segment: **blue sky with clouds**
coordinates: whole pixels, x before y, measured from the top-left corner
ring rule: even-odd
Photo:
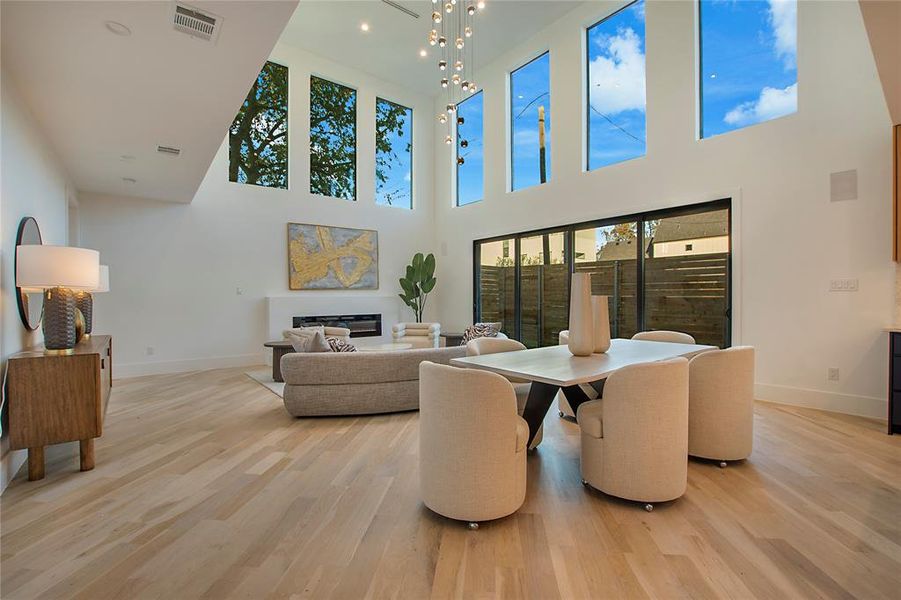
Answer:
[[[550,70],[549,53],[545,53],[527,64],[512,72],[510,77],[512,132],[512,189],[516,190],[540,184],[538,117],[539,106],[545,106],[546,152],[546,178],[548,182],[551,178],[551,135]]]
[[[463,118],[464,122],[458,125],[457,132],[457,157],[462,157],[465,162],[457,167],[457,205],[460,206],[481,200],[484,194],[483,187],[484,168],[483,157],[483,93],[480,91],[457,104],[457,116]],[[465,140],[468,147],[462,148],[461,144]]]
[[[797,0],[702,0],[700,4],[701,44],[702,137],[709,137],[796,112],[797,108]]]
[[[412,208],[412,156],[411,152],[412,134],[412,109],[406,108],[406,115],[403,119],[403,126],[397,131],[389,132],[388,137],[394,157],[389,153],[378,152],[378,158],[385,157],[388,161],[385,169],[386,179],[384,183],[376,180],[376,204],[387,205],[404,208]],[[378,99],[376,103],[386,103],[386,100]]]
[[[646,146],[646,82],[645,59],[645,4],[642,0],[632,4],[588,29],[587,36],[589,105],[588,168],[594,169],[645,155]]]

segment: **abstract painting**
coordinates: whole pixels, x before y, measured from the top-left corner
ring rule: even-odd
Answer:
[[[378,235],[377,231],[307,224],[288,223],[288,234],[289,289],[295,290],[348,289],[378,289]]]

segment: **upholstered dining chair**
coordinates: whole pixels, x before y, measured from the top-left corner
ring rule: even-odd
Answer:
[[[752,453],[753,437],[753,412],[755,355],[753,347],[744,346],[704,352],[692,358],[689,364],[689,428],[688,455],[720,461],[720,467],[727,467],[727,461],[745,460]]]
[[[478,370],[457,368],[425,361],[420,363],[419,472],[422,500],[428,508],[445,517],[468,522],[471,529],[477,529],[479,522],[493,520],[512,514],[524,503],[526,488],[526,446],[529,435],[528,424],[517,414],[515,394],[509,381],[497,374]]]
[[[475,356],[515,351],[526,350],[526,346],[518,341],[506,338],[492,337],[484,337],[471,340],[466,344],[466,356]],[[517,401],[517,413],[522,416],[531,388],[531,382],[513,377],[505,377],[513,385]],[[543,440],[543,424],[537,432],[530,448],[536,447]]]
[[[440,323],[403,323],[397,323],[392,326],[392,338],[394,343],[407,343],[411,344],[413,348],[435,348],[439,347],[440,341]]]
[[[653,511],[653,503],[673,500],[684,494],[687,483],[689,369],[687,360],[681,357],[671,360],[631,365],[618,370],[607,377],[603,399],[585,402],[579,406],[577,416],[581,431],[581,470],[583,483],[613,496],[645,503],[646,510]]]
[[[562,391],[557,392],[558,413],[560,418],[567,417],[575,419],[575,414]],[[558,345],[568,345],[569,341],[569,330],[561,330],[558,335]]]
[[[639,332],[633,335],[631,339],[638,340],[654,341],[687,344],[695,344],[695,338],[688,334],[676,331],[662,330],[652,330]]]

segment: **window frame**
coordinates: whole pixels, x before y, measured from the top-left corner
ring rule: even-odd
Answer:
[[[404,210],[413,210],[416,206],[414,195],[414,126],[415,128],[414,108],[386,98],[382,96],[375,95],[375,118],[374,122],[375,128],[374,134],[376,143],[375,155],[377,158],[378,152],[377,146],[378,142],[378,102],[384,102],[402,108],[409,111],[410,125],[410,167],[409,171],[410,177],[410,187],[409,191],[410,197],[410,207],[381,204],[378,201],[378,179],[375,180],[374,201],[374,205],[390,208],[396,208]],[[377,162],[375,167],[377,170]]]
[[[513,142],[514,138],[513,111],[513,75],[517,72],[537,61],[546,55],[548,56],[548,96],[551,97],[551,48],[545,47],[534,54],[531,58],[508,70],[506,79],[507,101],[507,155],[507,163],[509,167],[507,186],[508,194],[543,185],[542,182],[517,189],[514,186],[514,163]],[[550,183],[552,179],[552,168],[547,179],[544,184]],[[552,113],[550,102],[548,102],[548,112]],[[550,152],[548,147],[548,156],[550,159]]]
[[[454,146],[455,146],[453,167],[454,169],[454,208],[459,208],[481,203],[485,198],[485,175],[484,148],[484,110],[485,102],[483,94],[484,90],[480,88],[476,93],[469,96],[457,103],[457,110],[454,117],[456,124],[456,119],[460,113],[459,108],[470,100],[480,97],[482,109],[481,111],[482,127],[481,137],[483,146],[482,159],[481,193],[479,198],[465,204],[460,204],[460,166],[457,162],[460,156],[460,146],[459,123],[454,126]]]
[[[738,207],[738,199],[734,197],[726,197],[698,203],[579,222],[499,235],[473,240],[472,245],[473,322],[479,322],[481,305],[479,272],[481,255],[480,243],[510,240],[515,240],[515,297],[514,301],[515,329],[514,339],[519,339],[521,332],[521,307],[520,270],[521,264],[520,239],[564,231],[565,262],[569,268],[570,277],[575,270],[574,249],[574,231],[609,226],[627,222],[637,222],[636,238],[638,251],[636,263],[637,289],[636,295],[637,331],[643,331],[645,322],[644,308],[645,298],[645,253],[644,249],[645,223],[650,220],[675,217],[721,210],[728,210],[729,255],[726,262],[727,282],[725,325],[723,334],[724,348],[732,346],[734,322],[733,316],[735,283],[732,279],[735,250],[735,232],[733,223]],[[567,286],[567,305],[570,301],[571,285]]]
[[[354,192],[352,198],[346,198],[335,196],[325,195],[312,190],[312,162],[310,158],[308,189],[310,194],[318,197],[357,202],[359,197],[359,167],[358,163],[359,157],[359,135],[358,126],[359,112],[358,108],[359,102],[359,90],[355,87],[334,80],[314,72],[310,72],[309,76],[308,105],[307,118],[309,126],[309,120],[312,114],[312,81],[314,78],[354,91],[354,117],[353,121],[354,143]],[[309,156],[313,156],[310,147],[312,142],[311,127],[308,130],[308,140],[307,147],[309,152]]]
[[[589,31],[597,26],[627,10],[642,0],[629,0],[626,4],[606,16],[583,28],[584,90],[583,94],[585,126],[584,143],[585,141],[584,172],[588,173],[647,156],[647,91],[645,95],[645,137],[644,141],[645,151],[641,155],[593,168],[591,166],[591,113],[592,109],[590,99],[591,89],[590,74],[591,62],[589,58],[590,47],[589,40]],[[645,15],[645,35],[643,41],[645,49],[645,68],[647,64],[647,19]],[[645,84],[647,87],[647,70],[645,76]],[[645,0],[645,10],[647,10],[647,1]]]

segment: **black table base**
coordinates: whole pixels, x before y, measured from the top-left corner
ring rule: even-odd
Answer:
[[[544,418],[560,388],[562,387],[540,382],[532,382],[529,394],[522,417],[529,424],[529,438],[527,447],[531,447],[532,442],[543,422]],[[575,415],[579,406],[584,402],[591,400],[577,384],[573,386],[566,386],[562,388],[563,392]],[[604,380],[590,384],[600,393],[603,389]]]

